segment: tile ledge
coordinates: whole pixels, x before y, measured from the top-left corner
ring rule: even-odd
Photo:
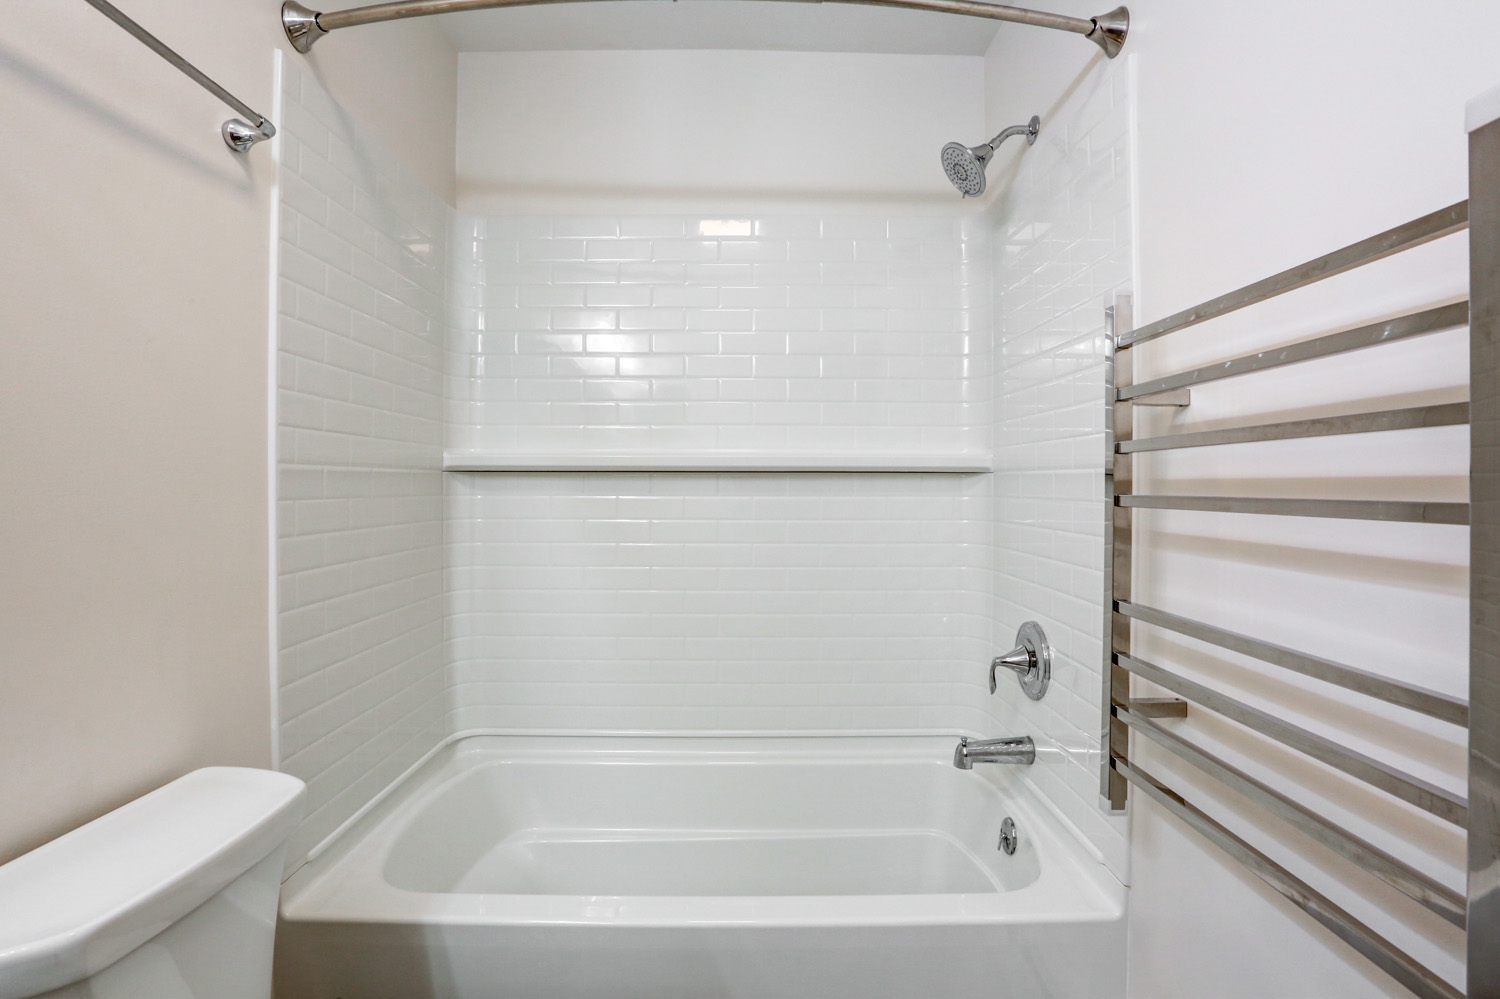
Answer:
[[[716,450],[684,451],[653,450],[641,451],[588,451],[546,452],[458,450],[444,452],[444,470],[470,472],[673,472],[915,472],[969,474],[991,472],[993,459],[988,452],[970,451],[901,452]]]

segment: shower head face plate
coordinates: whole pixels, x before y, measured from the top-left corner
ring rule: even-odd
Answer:
[[[942,165],[948,178],[955,188],[965,197],[977,197],[984,192],[986,185],[984,166],[977,158],[971,149],[957,142],[951,142],[943,147],[941,154]]]

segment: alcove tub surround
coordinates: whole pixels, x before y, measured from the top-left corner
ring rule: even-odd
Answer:
[[[684,215],[492,218],[448,214],[358,132],[308,74],[289,64],[285,73],[279,353],[280,730],[284,765],[310,781],[313,811],[340,797],[292,851],[307,850],[449,733],[474,727],[985,732],[983,665],[997,640],[987,619],[990,476],[974,474],[501,475],[448,472],[447,560],[432,503],[442,486],[434,337],[451,324],[447,379],[449,452],[546,447],[555,453],[762,454],[850,458],[942,453],[987,466],[988,230],[976,215]],[[441,588],[428,569],[446,562],[450,582],[447,659],[433,650]]]
[[[997,238],[1013,257],[1028,238],[1015,219],[1031,205],[1053,211],[1098,176],[1087,169],[1089,129],[1060,134],[1051,155],[1070,161],[1067,183],[978,215],[963,205],[856,212],[731,211],[517,216],[393,211],[406,181],[303,75],[287,72],[281,319],[281,727],[286,767],[309,778],[319,819],[300,836],[291,866],[312,862],[290,887],[288,940],[336,916],[301,904],[347,872],[339,858],[396,819],[384,791],[423,796],[444,761],[500,736],[545,753],[564,732],[588,746],[622,733],[756,739],[767,754],[796,736],[890,739],[1025,732],[1037,738],[1042,766],[1005,775],[1004,795],[1041,809],[1031,827],[1057,839],[1058,863],[1094,884],[1083,920],[1110,954],[1123,945],[1120,887],[1096,862],[1121,870],[1118,829],[1069,801],[1090,746],[1084,718],[1087,626],[1066,599],[1088,582],[1085,482],[1045,494],[989,468],[998,430],[1027,416],[997,409],[994,324]],[[1060,709],[1022,714],[998,706],[1022,696],[1009,686],[992,699],[984,684],[988,658],[1008,647],[1022,603],[1001,582],[1012,561],[1054,588],[1042,612],[1060,642]],[[1064,363],[1098,326],[1100,258],[1078,255],[1087,225],[1067,244],[1036,240],[1041,281],[1070,270],[1074,332],[1059,340],[1055,323],[1016,327],[1015,361],[1052,351]],[[1089,434],[1067,420],[1085,390],[1062,377],[1067,399],[1048,438],[1082,465]],[[1018,431],[1006,443],[1050,469],[1057,465]],[[1033,517],[1041,499],[1065,502],[1060,521]],[[407,408],[392,422],[374,413],[396,400]],[[438,471],[443,468],[547,468],[531,472]],[[922,766],[951,770],[950,748]],[[395,273],[368,269],[388,249]],[[1029,563],[1039,538],[1051,561]]]
[[[883,214],[710,213],[496,216],[446,211],[367,140],[298,66],[285,69],[279,439],[282,758],[317,791],[320,771],[338,766],[341,798],[305,851],[450,733],[475,729],[969,731],[1023,726],[1044,748],[1036,774],[1073,823],[1101,851],[1120,841],[1081,791],[1098,695],[1089,678],[1097,627],[1080,609],[1093,595],[1091,448],[1103,445],[1090,421],[1105,289],[1119,284],[1129,233],[1123,182],[1123,73],[1107,62],[1057,112],[1007,196],[984,214],[902,210]],[[1055,638],[1060,680],[1053,700],[1029,710],[983,691],[983,666],[1020,621],[1039,612]],[[698,473],[440,473],[444,404],[449,467],[463,455],[632,463],[675,456]],[[964,468],[989,466],[994,445],[1005,451],[999,474],[720,472],[713,465],[749,456],[901,467],[901,455],[941,455]],[[447,566],[446,650],[433,651],[441,586],[430,567]],[[1009,371],[995,370],[990,315],[997,317]],[[395,754],[373,750],[410,724],[414,733]],[[382,775],[351,788],[350,767]],[[406,270],[371,271],[380,253]],[[446,364],[446,392],[433,382],[437,365]],[[432,347],[446,326],[446,362]],[[1028,606],[1017,587],[1047,599]],[[446,487],[446,514],[431,505]]]

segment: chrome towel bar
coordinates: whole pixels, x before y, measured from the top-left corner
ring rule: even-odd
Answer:
[[[92,6],[225,104],[244,117],[226,120],[221,127],[221,135],[227,145],[236,152],[247,152],[255,143],[274,137],[276,130],[270,121],[256,112],[136,22],[106,0],[85,0]]]

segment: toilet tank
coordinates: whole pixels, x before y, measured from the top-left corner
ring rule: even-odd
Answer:
[[[0,867],[0,999],[268,999],[273,943],[285,841],[301,817],[303,782],[289,775],[253,769],[216,767],[195,771]]]

